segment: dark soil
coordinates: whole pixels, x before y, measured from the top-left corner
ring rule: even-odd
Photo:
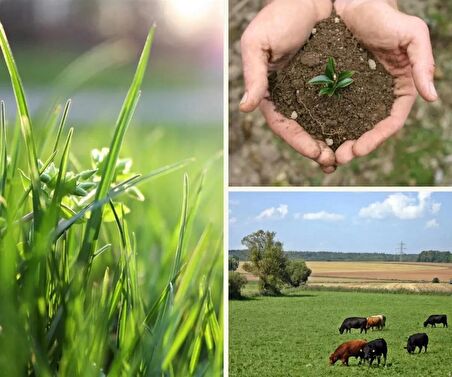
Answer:
[[[344,141],[356,139],[389,115],[394,99],[392,84],[392,78],[372,54],[364,49],[336,15],[332,16],[316,25],[315,31],[303,47],[292,59],[287,66],[271,75],[269,79],[270,87],[270,96],[275,105],[277,110],[288,118],[294,119],[308,132],[317,139],[323,140],[335,151]],[[319,96],[320,85],[307,84],[309,80],[316,76],[324,73],[328,57],[334,57],[336,64],[336,72],[340,73],[345,70],[355,70],[353,77],[354,82],[349,86],[339,90],[340,96]]]

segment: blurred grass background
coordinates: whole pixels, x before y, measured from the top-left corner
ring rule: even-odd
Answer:
[[[401,10],[422,18],[429,24],[436,65],[435,81],[440,98],[435,104],[428,104],[418,99],[403,129],[396,135],[377,150],[368,156],[354,160],[348,165],[339,167],[334,174],[326,176],[321,172],[316,163],[302,157],[272,134],[258,110],[251,114],[240,114],[237,107],[243,93],[243,81],[241,68],[240,37],[246,27],[256,14],[266,3],[262,0],[230,0],[229,29],[229,112],[230,116],[229,133],[229,151],[230,155],[229,172],[230,186],[267,186],[271,185],[284,186],[340,186],[344,185],[383,186],[431,186],[452,184],[452,7],[452,3],[438,0],[427,0],[423,1],[409,0],[397,1]]]

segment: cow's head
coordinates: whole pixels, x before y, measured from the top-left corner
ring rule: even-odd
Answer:
[[[369,359],[373,358],[376,351],[375,348],[372,347],[368,345],[365,345],[362,350],[363,354],[363,356],[365,359]]]
[[[423,324],[424,328],[427,327],[428,323],[428,321],[425,321]]]
[[[344,330],[345,329],[341,326],[338,330],[339,330],[340,334],[343,334]]]
[[[338,356],[333,353],[329,356],[329,363],[330,365],[334,365],[338,359]]]

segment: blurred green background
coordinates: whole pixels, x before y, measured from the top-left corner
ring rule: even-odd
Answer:
[[[339,167],[335,173],[327,176],[320,171],[317,164],[299,155],[272,134],[258,110],[251,114],[240,114],[237,107],[243,93],[243,81],[241,68],[240,37],[246,27],[255,15],[265,4],[265,0],[230,0],[229,25],[229,120],[229,151],[230,155],[229,172],[230,186],[267,186],[271,185],[284,186],[290,185],[299,186],[340,186],[345,185],[362,186],[436,186],[452,184],[452,12],[452,2],[436,0],[398,0],[401,11],[423,18],[429,26],[436,65],[435,80],[440,99],[433,104],[427,104],[419,97],[403,129],[368,157],[356,159],[346,166]]]

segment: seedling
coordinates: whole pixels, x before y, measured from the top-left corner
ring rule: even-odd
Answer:
[[[353,71],[343,71],[338,74],[336,71],[336,66],[334,58],[329,57],[325,70],[325,74],[317,76],[311,79],[308,83],[316,85],[323,85],[319,92],[319,95],[327,95],[330,97],[334,94],[339,95],[338,90],[346,87],[353,83],[354,80],[351,78],[355,72]]]

